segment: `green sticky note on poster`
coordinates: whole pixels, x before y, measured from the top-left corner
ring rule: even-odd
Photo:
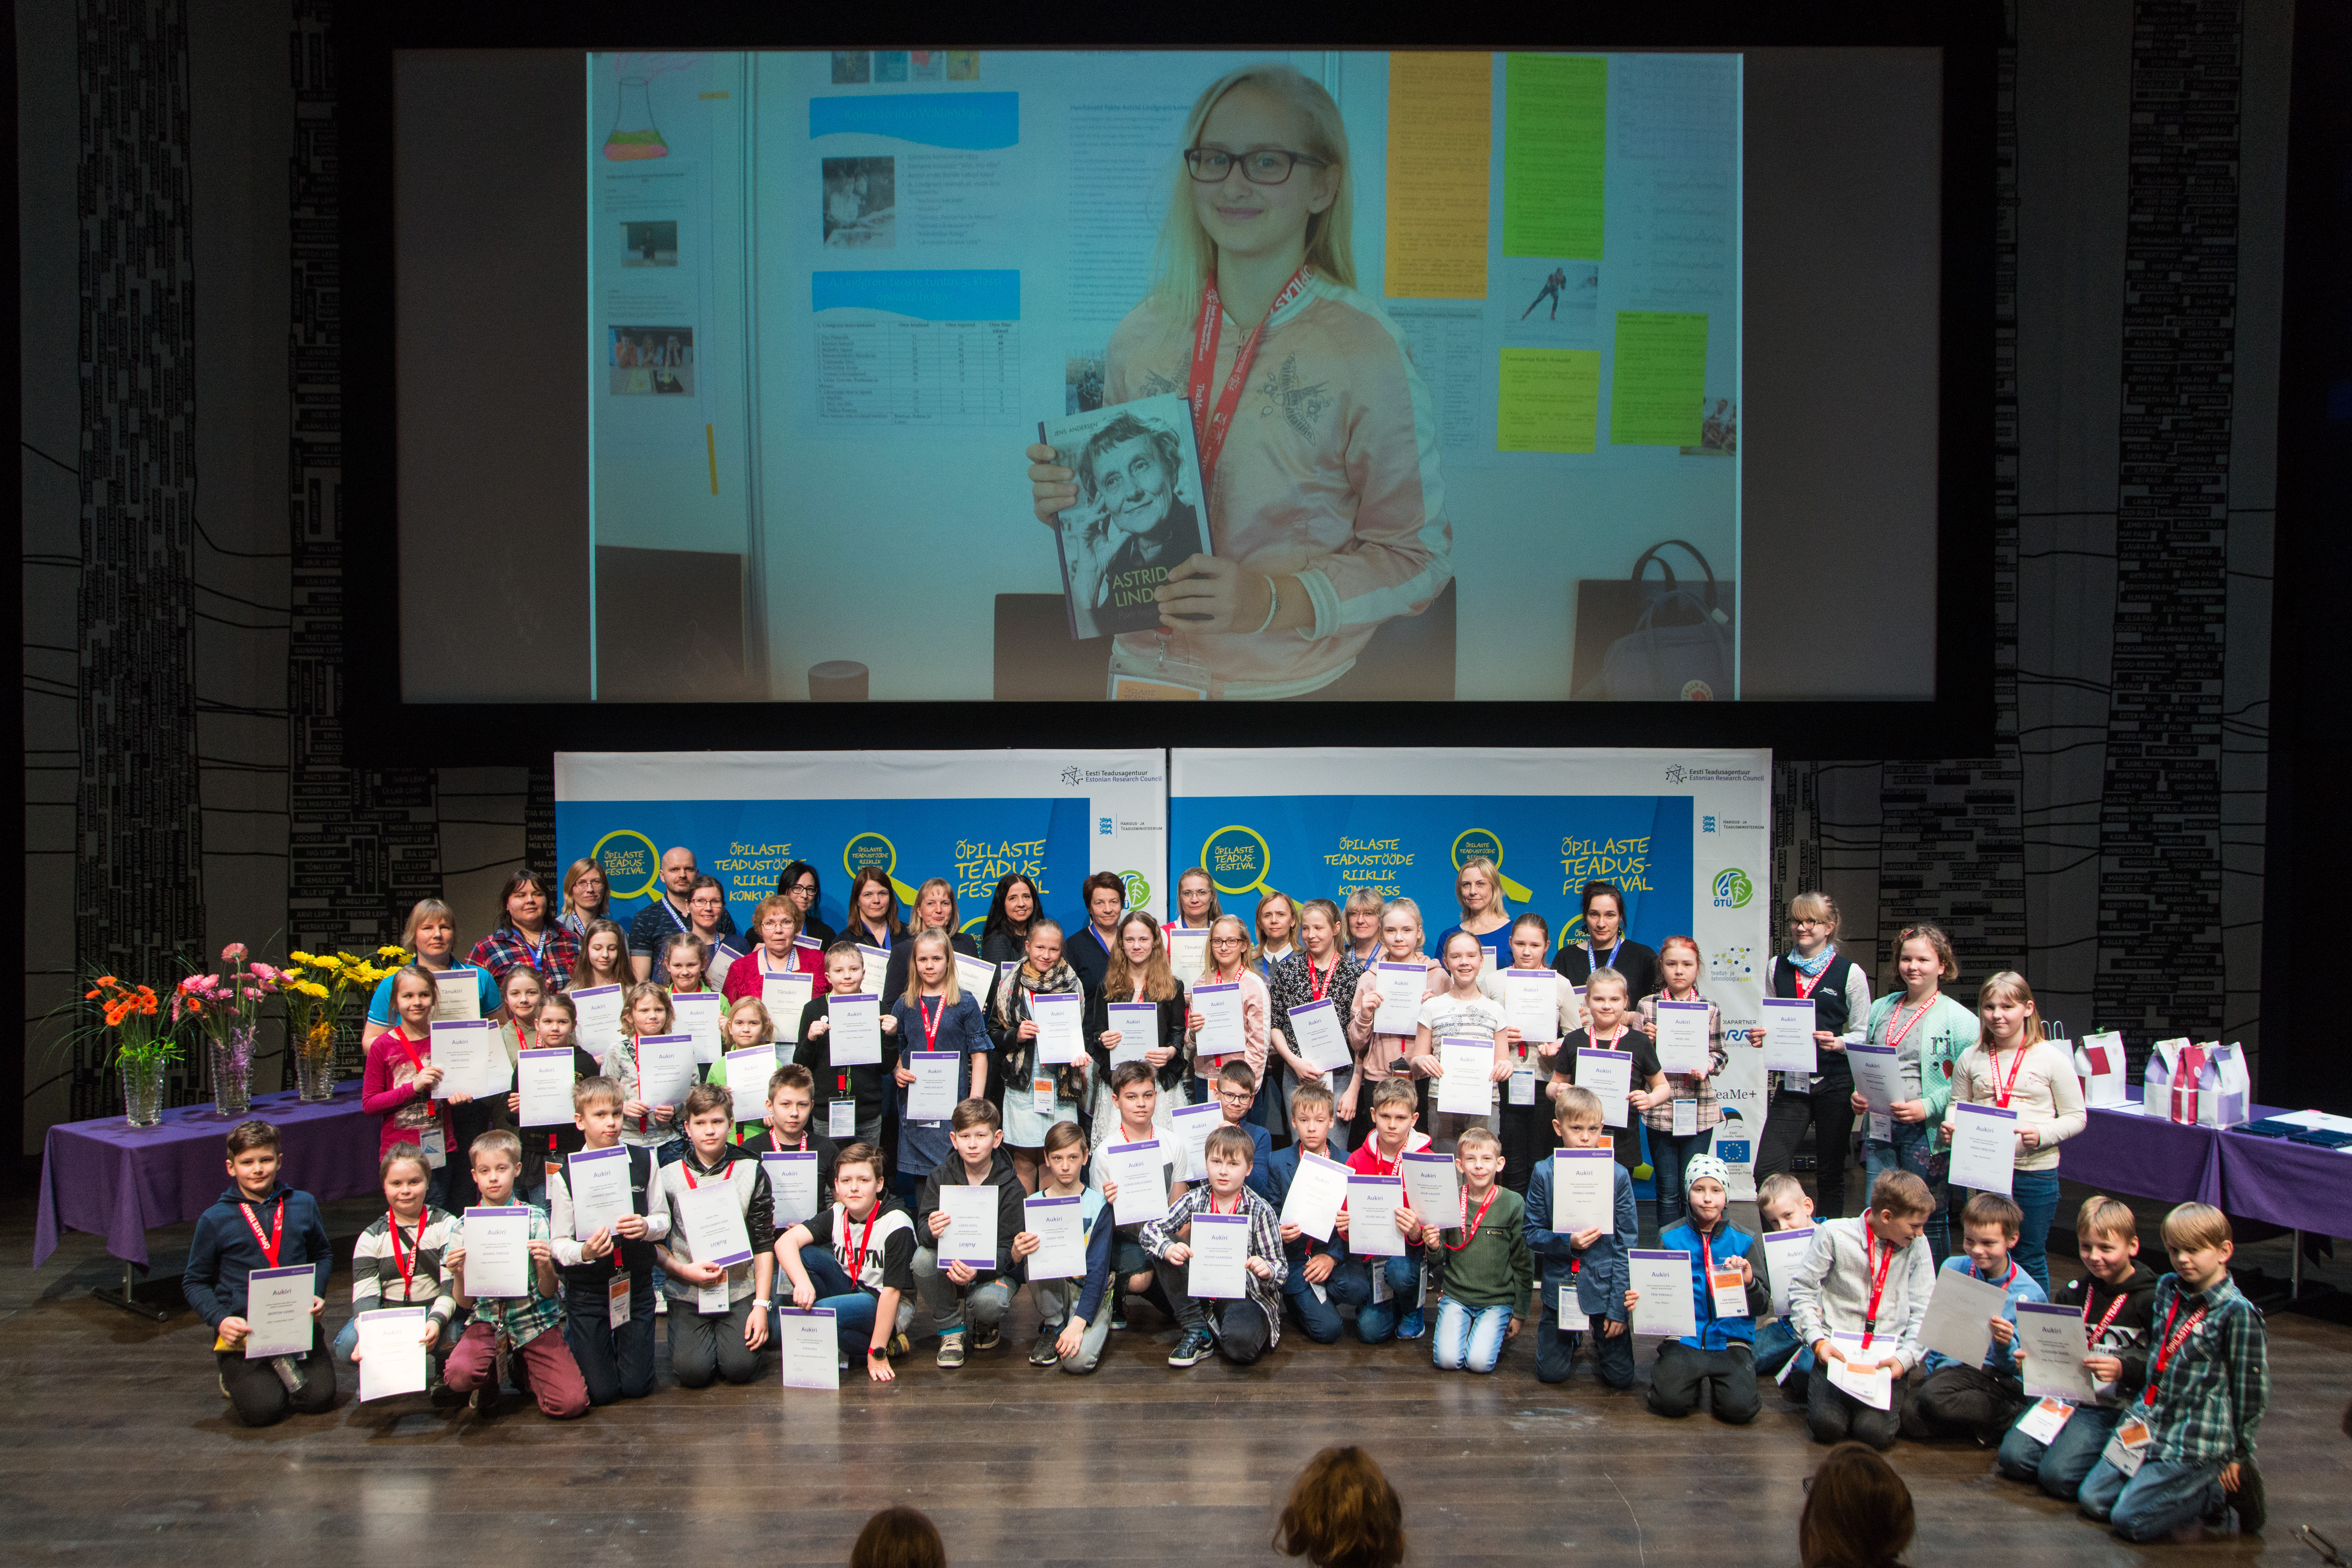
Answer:
[[[1600,378],[1599,351],[1503,348],[1500,353],[1497,395],[1497,451],[1591,453],[1596,450]]]
[[[1504,256],[1602,259],[1603,190],[1608,66],[1604,57],[1513,54],[1507,56],[1502,249]]]
[[[1704,411],[1708,317],[1703,312],[1620,311],[1616,313],[1611,397],[1611,437],[1612,445],[1696,446],[1699,442]]]

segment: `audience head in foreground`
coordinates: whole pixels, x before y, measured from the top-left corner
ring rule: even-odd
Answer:
[[[1295,1481],[1277,1524],[1273,1544],[1284,1555],[1305,1558],[1315,1568],[1396,1568],[1406,1550],[1400,1501],[1377,1463],[1360,1447],[1326,1447],[1310,1460]]]
[[[1915,1521],[1913,1500],[1903,1479],[1881,1455],[1864,1442],[1845,1442],[1832,1447],[1811,1479],[1800,1526],[1801,1562],[1804,1568],[1884,1568],[1897,1563],[1914,1536]]]

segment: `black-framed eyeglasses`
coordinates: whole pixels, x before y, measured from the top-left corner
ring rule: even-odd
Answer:
[[[1280,185],[1289,178],[1295,165],[1300,163],[1318,168],[1328,166],[1328,162],[1301,153],[1272,148],[1253,149],[1238,154],[1223,149],[1197,147],[1185,150],[1183,156],[1192,178],[1198,183],[1221,183],[1226,179],[1238,161],[1245,180],[1256,185]]]

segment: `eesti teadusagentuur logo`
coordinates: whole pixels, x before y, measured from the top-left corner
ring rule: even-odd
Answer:
[[[1713,905],[1719,909],[1743,909],[1751,901],[1755,892],[1753,881],[1746,871],[1736,868],[1724,869],[1717,875],[1712,885]]]

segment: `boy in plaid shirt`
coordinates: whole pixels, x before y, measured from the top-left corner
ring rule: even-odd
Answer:
[[[2261,1314],[2236,1289],[2227,1268],[2234,1249],[2231,1227],[2221,1210],[2194,1202],[2176,1206],[2163,1223],[2162,1237],[2175,1268],[2157,1283],[2145,1392],[2129,1405],[2078,1493],[2081,1511],[2127,1542],[2196,1538],[2203,1522],[2220,1523],[2231,1512],[2241,1533],[2259,1533],[2266,1519],[2263,1483],[2253,1462],[2255,1437],[2268,1398],[2265,1331]]]
[[[463,1292],[464,1236],[461,1219],[444,1266],[458,1285],[457,1306],[473,1310],[473,1320],[450,1352],[444,1376],[447,1386],[457,1393],[474,1393],[478,1408],[485,1393],[494,1399],[498,1391],[498,1336],[503,1331],[528,1372],[530,1388],[544,1415],[564,1420],[584,1415],[590,1406],[585,1384],[562,1332],[564,1316],[546,1210],[528,1204],[530,1248],[533,1268],[530,1289],[523,1297],[471,1299]],[[521,1156],[520,1141],[513,1131],[495,1128],[478,1136],[468,1152],[483,1206],[498,1207],[511,1205]]]
[[[1254,1142],[1244,1129],[1225,1124],[1211,1132],[1204,1146],[1207,1182],[1186,1189],[1161,1218],[1141,1226],[1141,1246],[1158,1263],[1158,1279],[1185,1331],[1168,1361],[1171,1366],[1189,1367],[1206,1358],[1213,1347],[1234,1364],[1248,1366],[1278,1342],[1286,1259],[1275,1208],[1246,1186],[1254,1158]],[[1201,1214],[1244,1215],[1250,1220],[1244,1296],[1222,1303],[1213,1333],[1210,1305],[1191,1296],[1187,1289],[1192,1219]]]

